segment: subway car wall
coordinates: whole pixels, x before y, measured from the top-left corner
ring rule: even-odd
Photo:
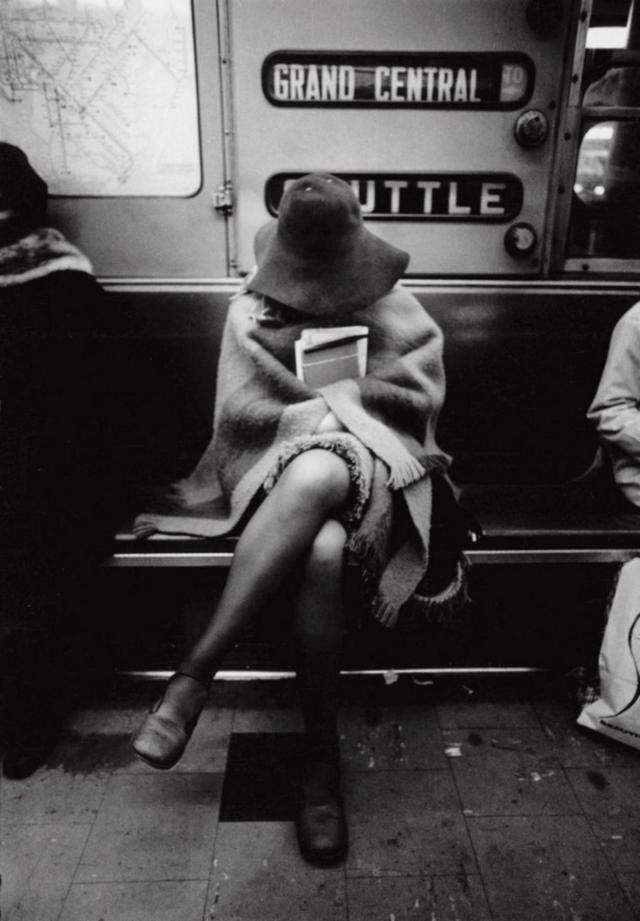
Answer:
[[[624,246],[634,192],[633,167],[625,167],[635,144],[635,124],[627,109],[621,125],[614,110],[633,98],[634,66],[621,65],[617,47],[592,49],[588,39],[607,26],[622,29],[630,3],[595,3],[588,16],[576,0],[553,4],[544,0],[471,0],[456,4],[402,0],[391,9],[381,2],[330,3],[309,31],[298,0],[289,0],[291,16],[281,0],[209,3],[199,0],[147,3],[44,3],[10,0],[2,9],[3,44],[0,119],[4,138],[23,146],[50,186],[52,219],[91,257],[98,275],[112,283],[209,283],[240,277],[252,268],[254,231],[275,213],[286,182],[313,169],[331,170],[353,184],[370,228],[410,252],[409,279],[544,279],[637,272],[633,251]],[[615,95],[621,73],[628,88],[624,100]]]
[[[629,162],[636,139],[632,112],[635,69],[616,46],[593,49],[588,39],[607,26],[623,30],[630,3],[595,3],[587,16],[578,0],[468,0],[452,6],[442,0],[402,0],[394,5],[362,0],[345,5],[332,0],[309,29],[298,0],[222,0],[216,5],[200,0],[147,3],[47,3],[9,0],[1,10],[3,34],[0,121],[4,138],[23,147],[50,187],[52,220],[91,257],[98,275],[111,283],[208,283],[240,277],[252,268],[254,231],[274,214],[287,181],[314,169],[330,170],[353,184],[370,228],[410,252],[409,279],[545,279],[635,272],[634,253],[611,245],[614,227],[628,227],[636,180]]]

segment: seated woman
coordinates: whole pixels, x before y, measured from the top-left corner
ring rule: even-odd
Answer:
[[[137,755],[156,768],[169,768],[179,760],[205,703],[213,676],[242,629],[284,584],[291,594],[306,743],[297,832],[303,857],[316,864],[330,864],[345,858],[348,831],[340,794],[337,719],[340,652],[345,623],[343,580],[345,561],[356,562],[361,576],[363,602],[379,622],[394,627],[402,609],[438,620],[464,601],[464,581],[460,558],[460,519],[445,471],[450,460],[435,445],[435,425],[445,394],[441,332],[414,297],[397,285],[409,256],[364,229],[359,203],[348,183],[321,172],[294,181],[284,193],[278,218],[259,229],[255,243],[257,269],[231,304],[222,344],[212,442],[191,476],[177,484],[161,510],[138,517],[139,535],[160,531],[211,536],[243,528],[225,589],[209,623],[132,740]],[[338,380],[314,390],[296,375],[294,345],[304,329],[336,327],[361,324],[368,328],[368,364],[365,376]],[[222,524],[212,515],[221,494],[228,502],[228,516]],[[436,532],[443,538],[438,548],[429,537]]]

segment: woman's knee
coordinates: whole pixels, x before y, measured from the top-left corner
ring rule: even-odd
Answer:
[[[335,453],[322,449],[312,449],[299,455],[289,463],[280,480],[281,489],[285,489],[306,507],[321,505],[330,508],[336,508],[346,502],[350,487],[350,476],[346,462]]]
[[[344,552],[347,536],[345,529],[338,521],[331,519],[324,523],[314,540],[308,553],[304,568],[305,577],[321,584],[326,580],[330,580],[327,584],[333,587],[336,579],[341,573],[343,566]]]

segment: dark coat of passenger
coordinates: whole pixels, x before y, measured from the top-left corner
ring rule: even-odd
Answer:
[[[0,546],[30,578],[43,573],[65,576],[72,567],[91,561],[99,554],[125,504],[124,469],[118,473],[111,440],[117,416],[109,391],[110,382],[107,370],[110,335],[107,297],[92,275],[77,271],[60,271],[23,283],[0,288]]]
[[[1,578],[21,579],[28,584],[41,577],[63,584],[76,580],[108,550],[113,533],[124,520],[139,509],[147,489],[181,473],[176,458],[167,456],[166,446],[185,443],[179,429],[185,425],[174,380],[167,365],[125,303],[115,295],[106,293],[91,274],[65,269],[17,285],[0,286],[0,551],[5,557]]]

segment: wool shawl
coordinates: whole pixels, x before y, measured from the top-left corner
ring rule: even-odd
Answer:
[[[269,490],[286,460],[309,446],[342,451],[346,440],[359,445],[373,461],[366,505],[358,510],[357,523],[348,528],[347,552],[361,567],[375,617],[391,627],[428,570],[432,499],[431,474],[445,472],[451,460],[436,446],[435,429],[445,392],[441,330],[411,294],[397,284],[389,293],[367,308],[330,316],[297,315],[293,321],[280,327],[260,324],[261,297],[245,289],[232,299],[221,344],[212,440],[191,475],[175,484],[134,522],[134,533],[141,538],[156,532],[214,537],[229,533],[238,526],[254,498]],[[304,328],[347,325],[360,324],[369,328],[368,367],[365,377],[338,381],[314,391],[295,376],[294,343]],[[436,599],[425,599],[428,609],[450,602],[461,591],[461,571]],[[329,410],[336,416],[345,432],[320,436],[315,430]],[[401,540],[393,530],[393,522],[403,520]]]

